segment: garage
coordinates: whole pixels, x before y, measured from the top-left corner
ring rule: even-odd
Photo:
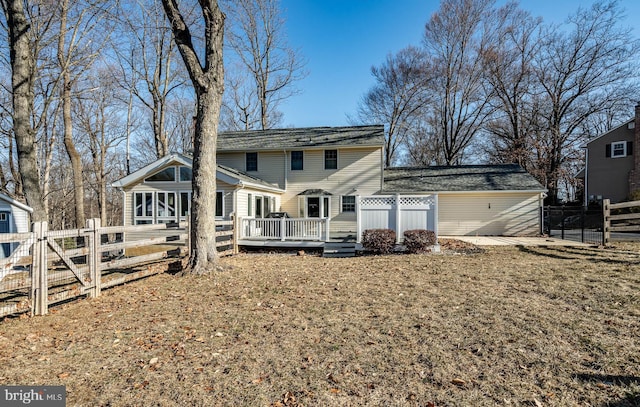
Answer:
[[[409,194],[438,194],[438,235],[483,235],[528,236],[540,234],[539,210],[545,189],[538,181],[519,166],[510,165],[480,165],[445,167],[414,167],[392,168],[385,170],[384,193]]]
[[[492,235],[515,236],[528,236],[540,234],[539,217],[540,194],[522,193],[474,193],[460,194],[443,192],[439,194],[439,205],[438,230],[440,235]]]

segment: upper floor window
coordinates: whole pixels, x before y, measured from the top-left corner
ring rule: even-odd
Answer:
[[[246,171],[258,171],[258,153],[256,152],[247,152],[246,155]]]
[[[176,178],[175,177],[175,167],[168,167],[163,170],[156,173],[146,178],[144,182],[175,182]]]
[[[339,168],[338,167],[338,157],[337,150],[325,150],[324,155],[324,165],[326,170],[330,170]]]
[[[179,181],[182,182],[192,181],[192,169],[189,167],[184,166],[180,166],[179,169]]]
[[[606,157],[617,158],[624,157],[632,155],[632,141],[619,141],[615,142],[606,145]]]
[[[626,143],[624,142],[614,142],[616,143],[612,143],[612,157],[622,157],[626,156]]]
[[[291,154],[291,170],[303,170],[304,165],[303,164],[304,159],[303,155],[303,151],[292,151]]]

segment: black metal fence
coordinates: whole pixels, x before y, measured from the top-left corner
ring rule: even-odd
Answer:
[[[602,208],[598,206],[581,207],[579,206],[546,206],[541,209],[541,233],[553,237],[593,244],[604,245],[604,221]]]

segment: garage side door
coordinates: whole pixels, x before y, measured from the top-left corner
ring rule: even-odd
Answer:
[[[490,194],[441,194],[439,198],[439,221],[438,225],[439,235],[491,235],[520,236],[535,235],[539,233],[539,202],[537,194],[519,194],[515,193],[507,194],[494,193]]]

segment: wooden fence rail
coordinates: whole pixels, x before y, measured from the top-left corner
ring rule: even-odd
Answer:
[[[611,204],[609,199],[604,199],[603,202],[604,228],[604,243],[605,245],[609,243],[611,239],[611,232],[640,232],[640,201],[633,201],[614,204]],[[635,208],[639,211],[634,212],[611,215],[611,210],[626,209],[629,208]]]
[[[107,227],[101,227],[99,219],[89,219],[85,228],[59,231],[50,231],[46,222],[33,223],[31,233],[0,235],[0,244],[10,244],[14,249],[10,256],[0,260],[0,317],[27,312],[37,315],[47,314],[50,305],[78,297],[97,297],[103,289],[166,271],[171,260],[182,262],[189,252],[189,232],[187,223]],[[238,249],[232,221],[218,221],[216,235],[217,246],[221,256],[234,254]]]

